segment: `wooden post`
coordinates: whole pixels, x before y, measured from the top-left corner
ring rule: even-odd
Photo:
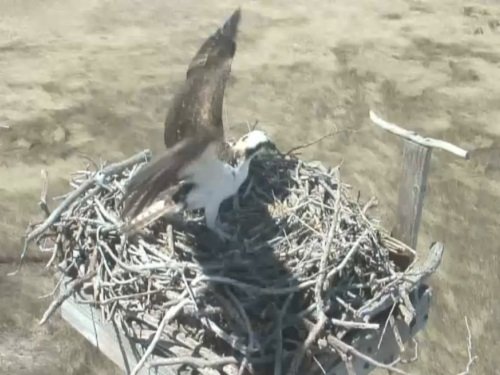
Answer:
[[[405,139],[403,151],[403,160],[396,215],[396,223],[392,235],[411,247],[411,248],[416,249],[421,218],[426,190],[427,177],[429,172],[431,154],[433,150],[429,147],[421,145]]]
[[[376,125],[386,130],[403,138],[404,140],[402,174],[399,188],[398,203],[396,213],[396,224],[392,234],[395,237],[405,243],[412,248],[416,249],[423,205],[426,191],[427,179],[429,171],[432,148],[439,148],[463,158],[468,159],[468,151],[467,151],[445,141],[423,137],[412,131],[407,130],[386,121],[377,116],[374,112],[370,111],[370,119]]]

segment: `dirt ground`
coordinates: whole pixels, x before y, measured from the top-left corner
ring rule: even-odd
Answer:
[[[390,1],[264,0],[244,2],[240,37],[226,102],[226,125],[234,136],[246,130],[245,122],[259,120],[259,127],[269,132],[283,150],[340,128],[357,131],[333,137],[303,152],[306,159],[318,159],[333,165],[343,161],[343,176],[367,198],[374,194],[380,201],[380,216],[390,228],[397,198],[401,145],[398,139],[371,125],[367,117],[369,107],[387,119],[430,136],[444,139],[469,149],[478,149],[469,162],[435,150],[418,248],[425,252],[432,240],[444,241],[447,250],[441,267],[433,279],[434,301],[427,331],[419,336],[420,361],[411,368],[417,374],[455,374],[463,370],[467,361],[465,315],[470,319],[474,349],[480,357],[471,374],[500,374],[498,335],[500,327],[499,232],[500,170],[500,6],[491,1],[422,0]],[[41,186],[40,169],[49,171],[51,197],[66,191],[69,173],[84,165],[82,155],[116,161],[144,148],[162,149],[163,120],[174,89],[183,80],[187,64],[202,41],[240,4],[236,1],[98,0],[1,0],[0,5],[0,124],[11,127],[0,132],[0,374],[119,374],[116,368],[59,319],[40,329],[36,324],[50,300],[38,297],[49,292],[53,285],[40,254],[32,252],[22,272],[13,278],[5,275],[14,269],[26,223],[39,213],[37,203]]]

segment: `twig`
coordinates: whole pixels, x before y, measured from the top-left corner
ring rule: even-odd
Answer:
[[[226,287],[225,290],[230,299],[234,304],[242,319],[248,332],[248,347],[249,353],[257,349],[255,343],[254,331],[253,331],[251,322],[245,310],[241,304],[236,296]],[[243,374],[244,369],[248,367],[248,355],[245,356],[241,364],[239,369],[238,374],[239,375]]]
[[[167,311],[164,316],[151,342],[139,361],[133,369],[130,375],[137,375],[140,370],[143,366],[148,357],[152,354],[156,345],[160,338],[167,323],[168,323],[177,316],[178,313],[182,310],[184,306],[191,302],[188,298],[180,302]]]
[[[394,310],[397,305],[397,304],[395,301],[392,306],[388,316],[385,322],[382,332],[381,332],[379,341],[377,346],[377,350],[379,350],[383,341],[387,328],[389,324],[390,319],[393,315]]]
[[[362,210],[363,216],[364,214],[365,216],[369,209],[377,205],[378,203],[377,199],[374,197],[373,197],[363,206]]]
[[[308,349],[311,345],[316,340],[318,336],[321,332],[327,321],[327,316],[322,312],[319,317],[318,321],[313,328],[309,333],[304,343],[298,350],[290,366],[289,373],[292,375],[296,375],[298,372],[301,364],[306,353]]]
[[[359,237],[358,238],[340,264],[329,272],[328,271],[327,278],[329,280],[344,269],[353,256],[358,250],[361,243],[366,237],[368,230],[365,230],[363,234]]]
[[[286,152],[285,155],[286,156],[290,155],[298,150],[304,149],[319,143],[325,139],[331,137],[340,133],[351,132],[357,132],[356,130],[348,129],[339,129],[341,130],[336,130],[328,133],[314,140],[307,143],[296,146],[293,147]]]
[[[378,330],[380,327],[380,325],[376,323],[367,323],[351,321],[347,321],[333,318],[329,320],[333,323],[333,324],[344,328],[351,329],[361,329],[374,330]]]
[[[48,184],[48,174],[46,170],[42,168],[41,172],[42,180],[42,190],[41,192],[39,205],[44,212],[47,218],[48,217],[50,216],[50,211],[47,204]]]
[[[21,267],[24,259],[26,255],[29,243],[50,227],[70,205],[93,186],[97,181],[114,173],[118,173],[124,169],[143,160],[148,160],[151,158],[151,154],[149,150],[145,150],[124,161],[112,164],[104,169],[92,179],[88,180],[67,196],[64,200],[50,215],[44,222],[26,236],[18,267],[17,270],[8,274],[10,276],[17,274]]]
[[[328,234],[326,240],[323,245],[323,253],[320,260],[320,268],[318,277],[317,282],[315,286],[315,294],[316,306],[318,315],[324,311],[324,304],[321,295],[325,280],[326,276],[326,268],[327,260],[331,251],[332,245],[333,240],[336,232],[338,220],[340,213],[339,205],[340,203],[340,186],[337,187],[334,210],[334,215],[329,227]],[[335,176],[338,182],[339,180],[339,176],[338,169]]]
[[[316,284],[316,280],[310,280],[303,282],[296,286],[286,287],[281,288],[267,287],[261,287],[251,284],[239,281],[238,280],[225,277],[217,276],[207,276],[201,275],[192,281],[192,285],[196,285],[202,282],[228,284],[250,292],[255,292],[256,294],[271,295],[275,295],[288,294],[293,292],[297,292],[301,290],[312,286]]]
[[[88,180],[71,193],[52,213],[43,224],[39,226],[27,236],[27,241],[31,241],[44,231],[58,219],[61,214],[67,207],[88,190],[98,181],[112,174],[118,173],[122,170],[132,165],[144,160],[148,160],[151,158],[151,154],[149,150],[145,150],[124,161],[111,164],[95,175],[93,179]]]
[[[61,293],[57,299],[53,301],[40,320],[39,325],[43,325],[50,317],[58,307],[62,305],[62,304],[74,291],[96,275],[96,271],[93,271],[82,277],[71,282],[71,284],[65,289],[63,293]]]
[[[181,273],[182,279],[190,297],[195,309],[195,311],[199,311],[199,308],[193,291],[186,278],[185,273],[185,269],[182,269]]]
[[[472,337],[467,317],[465,317],[465,323],[467,330],[467,344],[468,362],[467,362],[465,370],[459,373],[458,375],[468,375],[473,364],[478,358],[478,356],[477,355],[473,355],[472,342]]]
[[[148,364],[148,368],[155,368],[163,366],[184,365],[192,366],[192,367],[200,369],[201,368],[208,368],[219,369],[227,365],[232,364],[238,364],[237,360],[233,357],[223,357],[215,359],[209,360],[201,358],[191,357],[173,357],[171,358],[157,359]]]

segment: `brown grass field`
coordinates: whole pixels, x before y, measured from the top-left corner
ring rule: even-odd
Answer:
[[[392,227],[400,168],[401,141],[370,124],[368,114],[369,107],[389,120],[429,136],[444,139],[468,149],[477,149],[468,162],[439,151],[434,152],[418,250],[425,251],[434,239],[446,244],[444,262],[432,281],[435,292],[428,328],[419,338],[420,360],[410,368],[415,374],[458,374],[467,363],[465,315],[470,319],[474,349],[479,357],[472,374],[500,374],[498,335],[500,328],[500,242],[500,4],[492,0],[459,1],[453,0],[336,1],[318,0],[229,1],[109,0],[1,0],[0,5],[0,124],[11,127],[0,131],[0,374],[119,374],[118,370],[58,317],[40,329],[36,323],[51,299],[38,297],[49,292],[54,284],[44,266],[45,258],[33,250],[22,272],[13,278],[5,275],[15,268],[25,225],[39,213],[37,203],[41,186],[40,169],[48,169],[51,197],[66,191],[69,173],[84,165],[82,155],[116,161],[145,148],[162,150],[164,116],[175,89],[183,79],[187,65],[199,45],[240,4],[243,8],[241,31],[226,101],[226,125],[234,136],[246,131],[245,123],[259,120],[259,127],[269,132],[282,150],[312,140],[338,128],[353,131],[339,134],[305,150],[302,157],[335,165],[343,161],[342,174],[366,199],[375,194],[379,201],[379,214],[388,228]]]

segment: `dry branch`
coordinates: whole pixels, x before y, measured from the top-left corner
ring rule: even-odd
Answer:
[[[472,336],[469,325],[467,317],[465,317],[465,323],[467,331],[467,344],[468,362],[467,362],[465,370],[459,373],[458,375],[466,375],[470,374],[470,370],[473,364],[478,358],[478,356],[473,354],[472,343]]]
[[[465,159],[469,159],[469,152],[457,146],[445,141],[427,137],[424,137],[416,133],[416,132],[405,129],[395,124],[386,121],[381,118],[372,111],[369,112],[371,121],[376,125],[387,131],[419,144],[432,148],[438,148],[449,152],[455,155]]]
[[[47,218],[50,216],[50,212],[49,208],[47,204],[48,184],[48,174],[46,170],[42,168],[41,173],[43,183],[40,198],[39,205],[40,207],[44,212]]]
[[[64,292],[59,295],[57,299],[54,300],[44,314],[42,318],[39,323],[39,325],[43,325],[57,309],[61,306],[64,301],[72,295],[77,288],[81,287],[84,283],[92,278],[96,275],[96,271],[91,271],[86,275],[71,282],[71,283],[64,291]]]

